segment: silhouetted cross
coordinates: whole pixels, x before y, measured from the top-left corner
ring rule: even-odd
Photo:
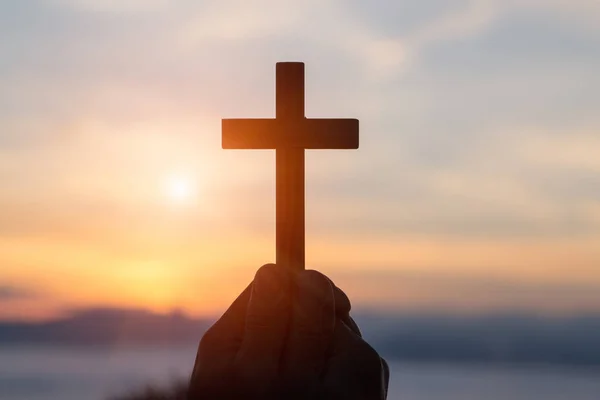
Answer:
[[[291,268],[304,269],[305,259],[305,218],[304,149],[358,149],[358,119],[305,119],[304,102],[304,63],[296,62],[276,63],[276,119],[222,119],[222,148],[227,149],[276,149],[276,264]]]

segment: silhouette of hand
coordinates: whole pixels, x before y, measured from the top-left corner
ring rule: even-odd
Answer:
[[[190,386],[189,399],[300,399],[385,400],[389,375],[387,364],[361,337],[359,329],[349,315],[350,303],[346,295],[325,276],[315,271],[295,271],[269,264],[259,269],[253,282],[246,288],[225,313],[205,334],[200,343]]]

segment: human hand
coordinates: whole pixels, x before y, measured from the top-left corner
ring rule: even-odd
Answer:
[[[349,315],[350,303],[346,295],[325,276],[315,271],[295,271],[269,264],[259,269],[253,282],[246,288],[225,313],[205,334],[200,343],[188,395],[188,400],[211,399],[303,399],[384,400],[386,396],[389,374],[387,363],[362,339],[359,329]]]

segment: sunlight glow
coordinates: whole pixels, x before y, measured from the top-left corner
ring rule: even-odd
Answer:
[[[183,174],[173,174],[166,179],[165,186],[165,191],[168,198],[175,203],[183,203],[192,201],[196,193],[196,187],[195,183],[191,177]]]

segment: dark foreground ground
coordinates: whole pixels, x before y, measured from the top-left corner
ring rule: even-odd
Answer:
[[[186,400],[187,388],[187,383],[183,382],[176,382],[171,385],[162,388],[150,386],[128,393],[114,397],[108,400]]]

